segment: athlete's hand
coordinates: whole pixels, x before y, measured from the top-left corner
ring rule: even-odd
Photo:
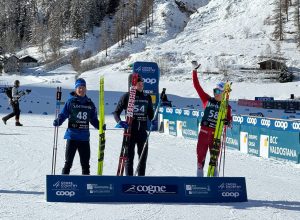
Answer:
[[[192,61],[191,64],[192,62],[192,66],[194,70],[197,70],[201,65],[200,63],[199,65],[197,61]]]
[[[115,127],[116,128],[122,128],[127,129],[128,127],[128,123],[125,121],[119,121]]]

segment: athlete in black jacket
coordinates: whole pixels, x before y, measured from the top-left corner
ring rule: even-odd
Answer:
[[[135,144],[137,144],[137,151],[140,159],[140,156],[144,145],[147,139],[147,119],[152,120],[154,116],[154,112],[152,102],[150,95],[144,94],[143,89],[144,87],[143,80],[140,75],[138,78],[136,95],[135,100],[134,109],[134,113],[131,130],[131,135],[130,142],[128,150],[128,162],[126,168],[126,176],[133,176],[133,165],[135,150]],[[120,116],[123,110],[127,109],[129,98],[129,91],[121,97],[117,106],[113,114],[115,119],[119,126],[124,128],[128,127],[127,123],[121,120]],[[148,143],[147,143],[140,165],[138,172],[138,176],[145,176],[146,163],[148,151]]]

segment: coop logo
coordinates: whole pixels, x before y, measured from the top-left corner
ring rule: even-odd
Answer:
[[[189,116],[190,115],[190,111],[188,110],[184,110],[184,115]]]
[[[284,121],[275,121],[274,126],[277,128],[282,128],[284,130],[288,128],[288,122]]]
[[[271,121],[267,119],[261,119],[261,125],[263,126],[270,127],[271,123]]]
[[[199,112],[197,111],[192,111],[192,116],[199,117]]]
[[[182,110],[180,109],[175,109],[175,114],[181,115],[182,114]]]
[[[240,196],[239,192],[222,192],[222,197],[232,197],[236,198]]]
[[[73,191],[56,191],[56,195],[58,196],[62,196],[71,197],[75,196],[76,193]]]
[[[149,195],[158,194],[177,194],[177,186],[175,185],[150,185],[146,184],[144,185],[130,184],[126,184],[121,188],[123,188],[123,192],[127,194],[151,194]]]
[[[172,114],[173,113],[173,109],[171,108],[166,108],[166,113],[168,113]]]
[[[144,78],[143,81],[145,83],[150,84],[153,85],[151,84],[156,84],[157,82],[158,81],[154,78]]]
[[[257,123],[257,119],[255,118],[248,117],[247,120],[248,125],[249,124],[253,124],[255,126]]]
[[[294,122],[292,125],[293,129],[296,130],[300,130],[300,122]]]
[[[239,116],[233,116],[233,121],[235,122],[239,122],[237,123],[242,124],[244,120],[243,117]]]

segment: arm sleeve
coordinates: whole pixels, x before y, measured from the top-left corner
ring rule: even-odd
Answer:
[[[97,110],[93,102],[93,111],[91,115],[90,123],[97,129],[99,130],[99,121],[97,115]]]
[[[59,124],[60,125],[69,117],[70,107],[70,101],[67,101],[64,106],[61,112],[58,116]]]
[[[114,118],[116,122],[119,122],[121,120],[120,116],[122,112],[125,108],[126,111],[127,107],[129,98],[129,93],[125,93],[120,99],[114,112],[113,113]]]
[[[197,70],[193,70],[192,76],[194,88],[195,88],[202,102],[204,108],[205,108],[210,98],[210,96],[206,93],[204,91],[200,85],[197,74]]]
[[[149,120],[152,120],[154,116],[154,112],[153,107],[152,100],[150,95],[147,96],[148,100],[148,106],[147,113]]]

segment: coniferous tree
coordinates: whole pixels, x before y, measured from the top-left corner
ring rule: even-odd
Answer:
[[[296,34],[295,36],[297,45],[300,49],[300,0],[296,0],[295,5],[295,11],[294,18],[296,30]]]
[[[284,0],[277,0],[276,2],[275,17],[274,15],[275,25],[275,29],[273,33],[275,39],[282,41],[284,38],[284,29],[283,16],[283,12],[282,1]]]

